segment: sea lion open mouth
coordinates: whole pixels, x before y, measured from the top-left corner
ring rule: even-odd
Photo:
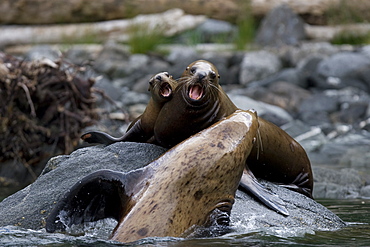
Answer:
[[[204,92],[202,87],[198,85],[192,85],[191,87],[190,85],[189,92],[189,97],[194,100],[198,100],[203,96],[203,92]]]
[[[169,83],[162,83],[160,87],[160,93],[162,97],[167,97],[171,96],[172,92],[172,89]]]

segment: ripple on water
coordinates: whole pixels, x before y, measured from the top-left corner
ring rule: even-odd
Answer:
[[[35,231],[14,226],[0,227],[0,246],[12,246],[99,246],[174,246],[178,247],[187,246],[298,246],[370,246],[370,200],[321,200],[320,202],[331,210],[347,222],[350,222],[347,227],[336,231],[318,231],[314,232],[305,228],[299,228],[283,229],[276,227],[271,227],[263,229],[248,230],[248,226],[242,220],[234,222],[232,228],[232,232],[219,237],[183,239],[181,238],[148,238],[137,241],[133,244],[124,244],[108,240],[111,232],[117,223],[113,220],[105,220],[93,223],[86,224],[81,228],[71,229],[70,234],[78,234],[76,236],[58,233],[48,233],[43,229]]]

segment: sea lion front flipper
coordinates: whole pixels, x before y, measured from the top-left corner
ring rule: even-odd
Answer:
[[[289,216],[289,213],[285,207],[285,203],[275,194],[267,190],[264,186],[260,184],[250,170],[246,169],[245,168],[239,185],[239,186],[253,194],[256,197],[269,208],[274,210],[280,213],[285,216]]]
[[[113,137],[106,133],[98,131],[94,131],[88,132],[82,135],[81,138],[84,142],[91,143],[96,143],[108,145],[118,142],[141,142],[145,143],[146,142],[152,137],[153,133],[149,133],[149,134],[144,131],[141,124],[141,119],[136,120],[138,121],[133,122],[129,127],[126,133],[122,136],[118,138]]]
[[[115,138],[106,133],[98,131],[92,131],[84,134],[80,137],[84,142],[91,143],[96,143],[108,145],[119,141],[119,138]]]
[[[147,169],[141,169],[128,173],[115,172],[110,170],[101,170],[93,173],[87,176],[74,185],[69,191],[55,206],[48,217],[46,223],[46,228],[47,232],[53,232],[57,230],[63,231],[68,227],[74,224],[80,224],[84,222],[91,222],[106,218],[113,218],[118,221],[123,217],[123,213],[128,211],[131,206],[131,196],[139,190],[146,173]]]

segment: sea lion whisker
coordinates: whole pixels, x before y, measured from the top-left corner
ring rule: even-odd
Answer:
[[[178,79],[178,83],[182,83],[186,84],[190,82],[192,78],[193,77],[187,76],[183,77],[182,77]]]
[[[211,87],[215,88],[218,92],[222,92],[219,87],[213,84],[210,84]]]
[[[153,87],[153,90],[154,92],[156,88],[160,86],[159,85],[158,83],[155,83]]]
[[[263,152],[263,147],[262,138],[260,133],[260,129],[258,127],[257,132],[257,136],[258,140],[257,147],[257,160],[259,159],[260,151]]]

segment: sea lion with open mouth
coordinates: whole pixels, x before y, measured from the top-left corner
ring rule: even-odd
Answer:
[[[160,145],[166,147],[171,147],[192,135],[204,129],[234,112],[238,109],[223,90],[219,84],[219,76],[217,68],[211,63],[205,60],[199,60],[190,64],[183,73],[180,79],[171,101],[167,102],[162,108],[158,116],[154,129],[154,134],[155,138]],[[247,160],[248,168],[245,172],[249,176],[254,175],[259,178],[278,183],[286,187],[301,193],[312,198],[313,178],[310,162],[305,151],[301,145],[280,128],[272,123],[259,117],[258,120],[259,123],[258,138]],[[242,180],[241,186],[249,190],[248,186]]]
[[[173,95],[171,102],[167,102],[162,108],[158,116],[154,129],[154,134],[155,138],[160,145],[164,147],[172,147],[183,140],[229,115],[237,109],[225,93],[224,93],[219,85],[219,75],[216,67],[212,64],[204,60],[199,60],[188,66],[178,81],[178,85]]]
[[[171,100],[173,93],[177,85],[177,81],[173,79],[171,75],[168,74],[168,72],[162,72],[153,76],[149,81],[149,87],[148,89],[151,93],[151,98],[144,112],[130,124],[126,133],[122,137],[116,138],[111,136],[106,133],[98,131],[94,131],[83,134],[81,137],[82,140],[89,143],[97,143],[109,145],[110,144],[121,141],[144,142],[153,143],[154,141],[153,137],[154,129],[154,125],[156,121],[158,115],[162,107],[167,101]]]

